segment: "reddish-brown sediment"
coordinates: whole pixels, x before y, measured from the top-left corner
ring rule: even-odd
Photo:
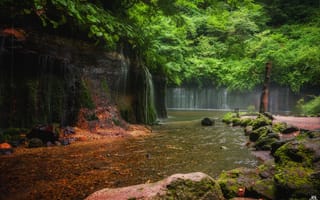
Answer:
[[[97,133],[91,133],[85,130],[76,129],[75,137],[84,139],[67,146],[57,146],[49,147],[33,148],[17,147],[12,155],[4,155],[0,157],[0,199],[9,199],[13,200],[34,199],[83,199],[92,193],[102,188],[115,186],[119,177],[133,176],[131,171],[123,171],[119,166],[112,163],[112,158],[106,155],[107,150],[117,152],[118,145],[112,145],[116,142],[125,142],[127,139],[150,134],[149,130],[142,126],[130,126],[129,130],[125,131],[120,128],[115,128],[102,130],[97,130]],[[138,159],[134,157],[131,159]]]
[[[320,130],[320,117],[302,117],[284,116],[280,116],[276,115],[275,117],[274,115],[274,123],[277,122],[284,122],[288,124],[289,125],[295,126],[301,129],[312,130]]]

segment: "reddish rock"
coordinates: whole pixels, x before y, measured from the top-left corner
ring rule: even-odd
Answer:
[[[13,153],[13,149],[11,145],[7,143],[1,143],[0,146],[0,154],[5,154],[3,155],[8,154],[9,154]]]
[[[12,146],[8,143],[1,143],[0,145],[0,149],[12,149]]]

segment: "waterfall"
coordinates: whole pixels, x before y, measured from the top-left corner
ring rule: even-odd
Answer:
[[[221,105],[222,109],[229,109],[228,102],[227,103],[228,97],[228,91],[225,87],[225,89],[223,89],[222,102],[222,107]]]
[[[143,67],[146,81],[145,94],[145,121],[148,123],[150,123],[154,121],[155,108],[154,93],[154,88],[153,83],[152,76],[148,69],[145,67]]]
[[[128,58],[126,58],[123,51],[123,47],[120,47],[120,52],[119,56],[120,64],[119,77],[116,84],[117,91],[116,92],[116,99],[118,99],[118,100],[126,96],[127,92],[127,86],[129,70],[130,63]]]
[[[228,110],[232,110],[236,108],[240,108],[242,110],[246,110],[249,106],[253,106],[257,109],[259,105],[261,91],[259,87],[250,91],[228,91],[227,88],[213,88],[215,87],[201,88],[201,89],[193,87],[174,87],[167,89],[167,94],[166,98],[167,106],[170,109],[195,110],[199,109]],[[284,87],[272,86],[270,89],[270,101],[269,103],[270,111],[274,113],[287,113],[294,110],[295,105],[298,100],[304,96],[311,93],[302,91],[299,95],[292,92],[288,87]]]

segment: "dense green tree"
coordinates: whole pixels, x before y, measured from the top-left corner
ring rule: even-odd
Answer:
[[[199,85],[210,84],[218,86],[226,86],[232,89],[239,89],[252,88],[262,83],[265,62],[273,61],[272,82],[284,85],[289,85],[294,91],[298,91],[304,86],[312,85],[319,86],[320,69],[319,48],[320,34],[320,5],[318,1],[307,0],[302,2],[298,0],[274,0],[270,1],[262,0],[122,0],[103,1],[99,0],[32,0],[22,1],[0,0],[1,22],[11,22],[18,26],[22,26],[26,24],[35,25],[37,20],[47,30],[67,35],[74,32],[76,36],[88,39],[108,49],[114,49],[122,43],[128,44],[132,50],[145,63],[152,73],[166,75],[169,79],[171,84],[195,84]]]

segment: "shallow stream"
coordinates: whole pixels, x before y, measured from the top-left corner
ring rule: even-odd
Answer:
[[[153,131],[150,137],[136,139],[132,139],[121,142],[121,144],[114,143],[108,145],[116,145],[122,148],[114,148],[115,146],[108,148],[107,156],[112,158],[113,163],[119,163],[114,167],[117,167],[116,171],[120,172],[118,181],[114,186],[120,186],[141,183],[148,181],[154,182],[176,173],[186,173],[199,171],[204,172],[214,177],[218,175],[224,170],[228,170],[239,167],[254,167],[258,165],[258,160],[250,153],[249,149],[245,146],[247,139],[244,135],[242,129],[237,127],[229,127],[221,122],[221,118],[225,112],[213,111],[169,111],[169,118],[160,124],[152,127]],[[210,127],[205,127],[201,126],[200,122],[203,117],[209,117],[215,119],[215,125]]]

